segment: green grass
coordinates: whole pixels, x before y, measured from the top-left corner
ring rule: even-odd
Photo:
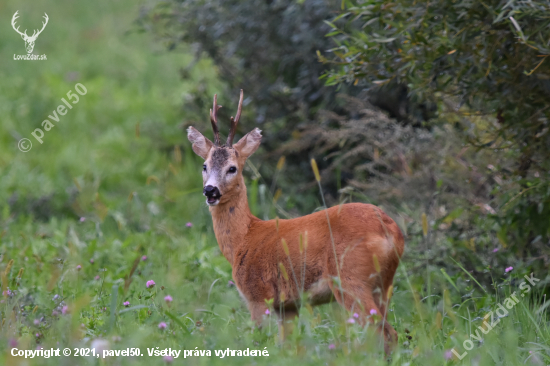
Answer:
[[[19,3],[11,0],[0,4],[0,77],[0,214],[0,268],[3,290],[15,292],[0,302],[0,364],[17,364],[10,354],[10,343],[20,349],[89,347],[93,339],[106,338],[114,349],[140,347],[144,357],[109,359],[105,364],[164,365],[162,357],[147,357],[147,347],[211,350],[212,357],[192,357],[183,362],[190,364],[292,364],[438,365],[449,364],[514,365],[550,363],[548,308],[537,287],[514,308],[462,361],[445,361],[445,352],[456,345],[458,353],[464,353],[462,343],[482,321],[483,316],[517,289],[526,270],[517,269],[504,275],[504,268],[487,268],[496,281],[493,288],[482,288],[456,264],[457,273],[446,277],[435,266],[417,269],[406,255],[397,275],[389,320],[399,332],[399,345],[388,362],[371,331],[345,321],[351,316],[335,304],[310,309],[305,306],[293,333],[281,347],[278,343],[276,320],[268,316],[262,330],[255,329],[235,288],[229,285],[232,270],[217,246],[208,210],[203,202],[199,159],[193,154],[180,124],[189,120],[206,119],[207,109],[200,117],[180,108],[184,99],[198,91],[215,92],[220,84],[209,61],[200,61],[190,72],[191,78],[178,80],[178,70],[192,60],[191,54],[167,53],[145,34],[130,31],[140,9],[131,1]],[[35,44],[36,54],[47,54],[48,61],[13,61],[13,54],[25,54],[23,40],[9,27],[11,16],[18,9],[23,30],[40,23],[44,11],[51,20]],[[86,86],[88,93],[46,134],[41,145],[30,135],[78,82]],[[270,357],[216,358],[213,350],[253,348],[263,350],[266,346]],[[99,362],[93,358],[29,359],[29,365],[94,364]],[[17,149],[17,142],[22,136],[33,140],[33,149],[25,154]],[[411,236],[405,251],[420,250],[419,239]],[[258,203],[251,209],[258,213],[266,209]],[[157,285],[147,290],[145,283],[153,279]],[[170,305],[163,300],[166,295],[173,296]],[[157,326],[163,321],[168,325],[163,331]]]

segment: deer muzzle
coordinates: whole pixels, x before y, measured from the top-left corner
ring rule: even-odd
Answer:
[[[221,197],[221,194],[218,188],[211,185],[204,186],[203,195],[207,198],[206,203],[210,206],[214,206],[218,204]]]

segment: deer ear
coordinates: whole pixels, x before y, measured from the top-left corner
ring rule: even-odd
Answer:
[[[235,144],[233,146],[236,150],[246,158],[252,155],[258,148],[261,142],[261,130],[257,128],[248,133],[244,136]]]
[[[195,153],[201,157],[206,160],[209,152],[213,146],[213,144],[210,140],[205,137],[197,130],[193,127],[189,127],[187,131],[189,140],[192,144],[192,148]]]

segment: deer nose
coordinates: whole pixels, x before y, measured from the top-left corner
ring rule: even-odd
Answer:
[[[218,188],[210,185],[206,186],[205,186],[203,191],[203,195],[209,198],[217,198],[221,196],[221,195]]]

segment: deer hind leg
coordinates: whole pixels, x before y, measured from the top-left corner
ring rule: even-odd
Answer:
[[[380,281],[372,279],[363,282],[346,277],[344,270],[341,282],[342,284],[343,296],[338,285],[331,284],[331,289],[337,301],[347,310],[358,314],[360,324],[364,326],[368,322],[374,324],[375,318],[371,313],[376,312],[382,319],[378,324],[376,330],[384,340],[384,349],[386,354],[390,354],[394,344],[397,340],[397,334],[393,327],[387,322],[386,305],[382,299],[385,298],[385,291],[381,290]]]
[[[399,264],[399,258],[396,254],[395,257],[390,259],[388,262],[388,267],[382,274],[383,282],[382,284],[381,303],[383,303],[382,309],[384,318],[385,326],[385,331],[386,339],[393,344],[397,344],[398,339],[398,335],[394,328],[387,322],[389,305],[391,300],[391,294],[389,294],[390,288],[393,284],[393,279],[397,268]]]
[[[388,321],[389,305],[388,291],[393,282],[393,277],[394,271],[392,271],[390,276],[386,273],[382,273],[381,279],[377,281],[374,289],[372,290],[373,298],[375,302],[380,310],[378,314],[382,317],[380,326],[384,334],[386,353],[397,344],[398,334]]]

